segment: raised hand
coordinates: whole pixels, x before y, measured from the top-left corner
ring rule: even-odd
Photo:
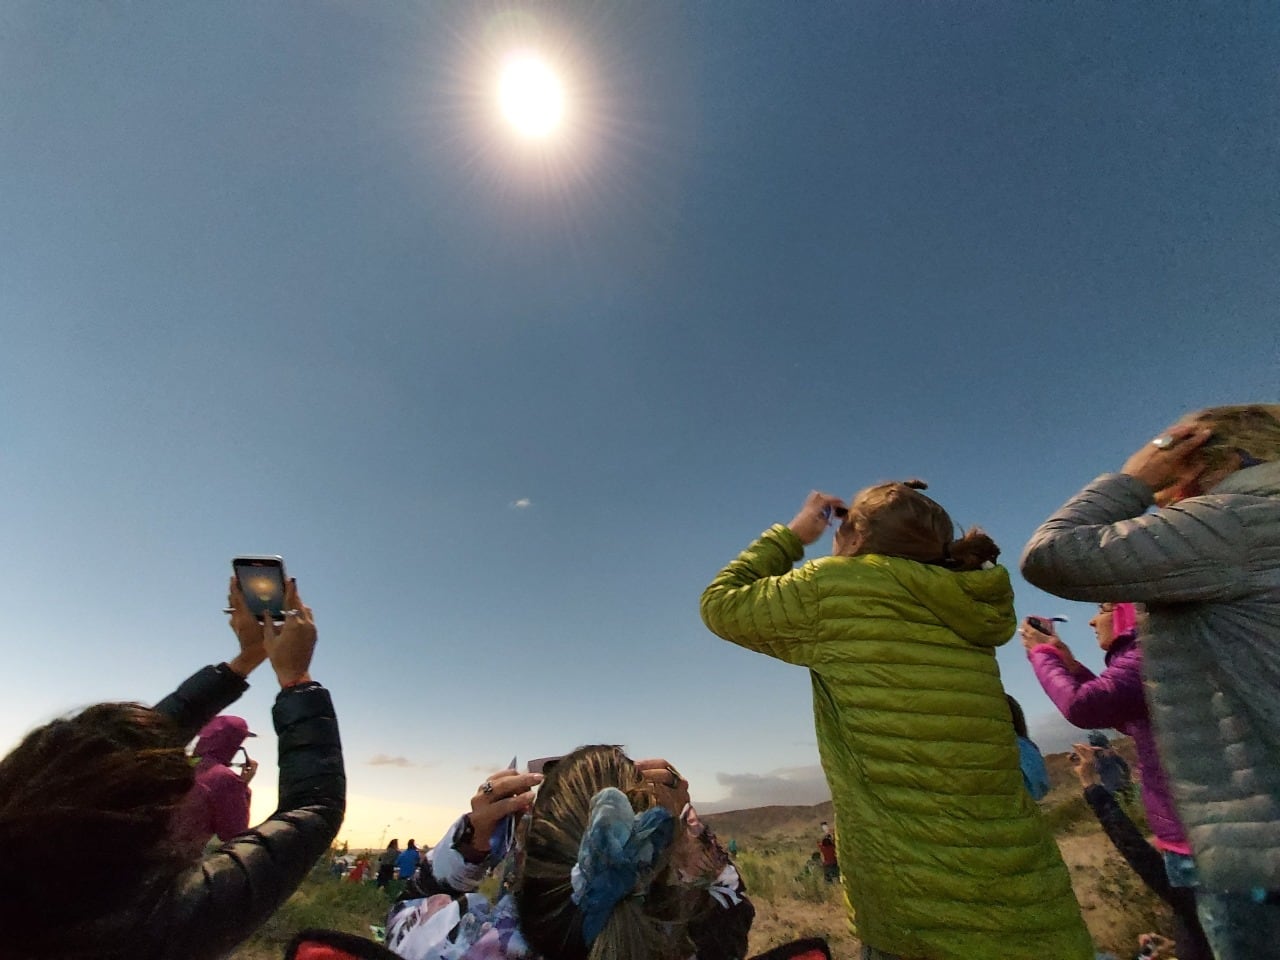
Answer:
[[[236,576],[231,576],[227,601],[230,614],[230,625],[239,642],[240,652],[227,664],[231,669],[242,677],[246,677],[268,657],[264,643],[263,624],[248,610]]]
[[[821,537],[828,527],[833,516],[840,515],[847,510],[847,505],[841,498],[814,490],[808,496],[804,504],[788,526],[805,545],[811,544]]]
[[[310,681],[309,669],[317,637],[317,632],[311,609],[302,603],[298,594],[296,579],[290,579],[285,592],[286,619],[278,632],[269,616],[260,626],[266,653],[282,687]]]

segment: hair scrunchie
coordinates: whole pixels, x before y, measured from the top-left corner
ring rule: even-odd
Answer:
[[[659,855],[671,841],[674,833],[674,819],[669,811],[659,805],[636,815],[625,793],[608,786],[593,796],[588,826],[581,841],[577,860],[571,872],[572,900],[583,915],[582,929],[584,940],[589,947],[603,929],[613,908],[635,888],[642,871],[650,870]]]

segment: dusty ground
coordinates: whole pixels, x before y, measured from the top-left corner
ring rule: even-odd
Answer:
[[[735,838],[742,850],[738,860],[757,912],[750,943],[751,953],[759,953],[788,940],[809,936],[826,936],[836,960],[855,959],[859,945],[850,933],[840,886],[824,884],[817,875],[804,869],[818,837],[820,821],[833,819],[830,803],[809,807],[771,807],[706,816],[723,841]],[[1169,917],[1163,905],[1147,891],[1107,841],[1070,778],[1064,757],[1048,757],[1051,775],[1058,786],[1041,805],[1057,836],[1083,915],[1096,945],[1123,958],[1134,956],[1138,933],[1169,930]],[[328,926],[368,936],[370,923],[382,923],[387,899],[378,891],[335,883],[319,867],[314,876],[249,943],[233,954],[234,960],[279,960],[292,932],[306,926]]]

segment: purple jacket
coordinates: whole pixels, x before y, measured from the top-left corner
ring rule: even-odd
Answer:
[[[249,733],[247,723],[240,717],[223,715],[214,718],[201,731],[193,754],[198,760],[195,770],[195,783],[176,813],[173,831],[177,842],[198,852],[215,835],[224,842],[245,832],[248,828],[251,791],[240,775],[228,766]]]
[[[1149,825],[1161,848],[1190,855],[1191,851],[1184,830],[1176,812],[1166,774],[1160,764],[1144,697],[1141,669],[1141,651],[1133,635],[1117,636],[1106,656],[1106,668],[1097,677],[1082,664],[1073,672],[1069,670],[1055,647],[1045,644],[1032,649],[1028,656],[1038,680],[1046,693],[1069,723],[1082,728],[1114,728],[1133,738],[1142,779],[1142,799]]]

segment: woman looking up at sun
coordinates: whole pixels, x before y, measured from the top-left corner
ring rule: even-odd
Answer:
[[[835,805],[843,882],[867,960],[1042,960],[1085,960],[1094,956],[1068,875],[1049,830],[1023,784],[1014,730],[994,654],[1016,629],[1012,591],[1006,570],[993,564],[1000,549],[977,527],[956,539],[949,515],[913,481],[869,486],[847,505],[832,495],[813,492],[789,525],[774,525],[723,570],[703,593],[700,610],[709,629],[726,640],[810,670],[819,749]],[[826,529],[832,516],[842,516],[832,555],[792,568]]]

